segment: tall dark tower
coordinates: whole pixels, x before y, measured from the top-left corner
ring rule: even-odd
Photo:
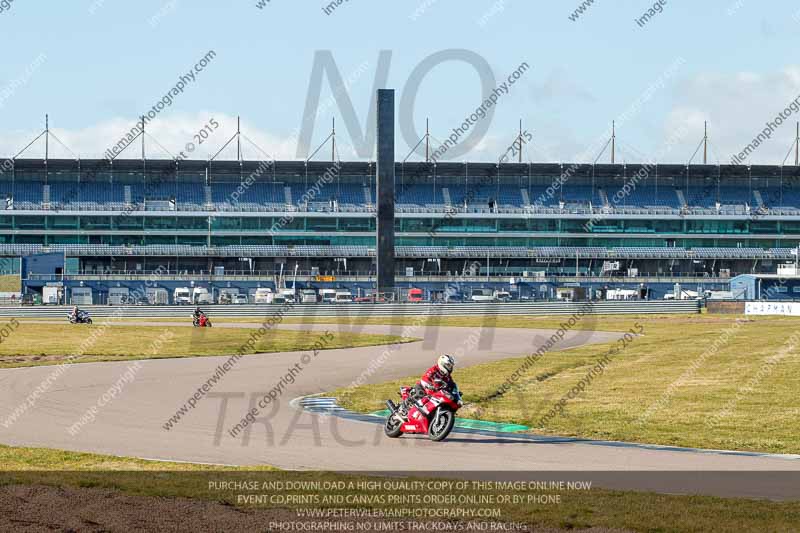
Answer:
[[[377,192],[377,292],[393,292],[395,284],[395,261],[394,238],[395,165],[394,126],[395,113],[394,98],[394,89],[379,89],[377,93],[377,182],[376,186]]]

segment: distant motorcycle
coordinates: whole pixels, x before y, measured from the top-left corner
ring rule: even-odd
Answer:
[[[418,402],[412,398],[413,387],[400,387],[400,394],[403,401],[400,407],[387,399],[386,404],[390,411],[385,422],[385,434],[391,438],[396,438],[404,433],[415,434],[427,434],[432,441],[440,441],[445,439],[454,427],[456,411],[463,405],[461,394],[456,385],[450,391],[443,389],[425,396]],[[401,407],[403,405],[408,406],[407,410]]]
[[[69,314],[68,315],[69,322],[72,324],[92,324],[92,320],[88,313],[84,311],[78,311],[77,315]]]
[[[210,320],[207,316],[203,315],[196,317],[192,314],[193,324],[194,327],[212,327],[212,324]]]

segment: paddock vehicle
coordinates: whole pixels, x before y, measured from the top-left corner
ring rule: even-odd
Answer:
[[[353,302],[353,294],[349,291],[344,290],[340,291],[336,291],[334,303],[349,303]]]
[[[286,288],[282,289],[279,289],[278,294],[282,295],[286,302],[292,303],[296,303],[296,293],[295,289],[291,288]]]
[[[305,289],[300,292],[300,303],[317,303],[318,300],[316,291],[312,289]]]
[[[495,301],[495,297],[493,289],[476,288],[473,289],[470,297],[470,301],[475,302],[490,302]]]
[[[272,303],[273,295],[273,291],[269,288],[257,288],[254,297],[254,303],[259,304],[267,304]]]
[[[174,290],[173,299],[174,305],[186,305],[191,304],[191,293],[189,287],[182,287]]]
[[[442,441],[448,436],[455,424],[455,413],[463,404],[460,391],[456,385],[450,390],[443,389],[432,393],[418,400],[412,398],[413,387],[400,387],[400,394],[403,401],[400,407],[390,400],[386,400],[386,404],[390,412],[385,422],[384,430],[386,435],[391,438],[396,438],[404,433],[415,434],[427,434],[432,441]]]
[[[239,294],[239,288],[220,288],[218,291],[218,304],[231,304],[235,303],[235,299]]]
[[[411,288],[408,292],[408,302],[422,302],[424,294],[422,289],[418,288]]]
[[[234,303],[233,302],[233,295],[234,294],[225,292],[226,293],[220,293],[218,297],[218,303],[222,305],[226,305]]]
[[[209,304],[212,302],[212,298],[207,288],[201,287],[194,287],[192,291],[192,302],[194,305],[203,304]]]
[[[79,310],[76,316],[74,316],[70,313],[68,316],[69,322],[72,324],[92,324],[92,320],[88,313],[84,311]]]
[[[324,303],[335,303],[336,299],[336,294],[338,292],[334,289],[321,289],[320,292],[321,301]]]
[[[512,300],[512,297],[510,293],[506,291],[500,290],[496,291],[494,296],[496,301],[503,302],[508,302]]]

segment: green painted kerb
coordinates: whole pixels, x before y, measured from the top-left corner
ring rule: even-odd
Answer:
[[[460,418],[456,418],[455,427],[469,429],[485,430],[495,432],[517,432],[530,430],[530,428],[524,425],[493,422]],[[389,409],[370,413],[370,416],[385,417],[389,415]]]

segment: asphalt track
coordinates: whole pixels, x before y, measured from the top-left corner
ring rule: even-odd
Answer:
[[[508,476],[507,472],[537,480],[550,473],[574,472],[573,479],[597,479],[597,485],[613,488],[771,498],[800,498],[800,459],[759,454],[731,454],[553,438],[527,439],[510,434],[454,433],[446,442],[434,443],[422,437],[384,438],[381,425],[345,418],[308,413],[290,404],[292,399],[349,385],[388,349],[384,346],[322,351],[316,356],[304,351],[242,357],[179,422],[167,431],[163,424],[230,358],[226,356],[142,361],[133,381],[97,412],[95,420],[73,435],[67,431],[126,371],[132,362],[72,364],[37,401],[8,428],[0,423],[0,444],[42,447],[154,459],[232,465],[273,465],[281,468],[346,471],[438,472],[444,475],[489,479]],[[532,353],[553,331],[492,328],[429,327],[409,333],[425,340],[396,346],[373,374],[365,376],[365,383],[378,382],[421,373],[443,351],[452,353],[479,339],[476,346],[457,359],[460,367]],[[1,423],[54,370],[54,366],[0,370],[0,419]],[[257,421],[233,438],[228,432],[304,355],[308,360],[292,384],[288,385],[277,400],[260,411]],[[284,325],[280,328],[302,328],[321,340],[326,330],[402,335],[401,326]],[[615,340],[620,333],[569,330],[555,349]],[[253,327],[253,324],[219,324],[215,327]],[[203,331],[197,329],[192,342],[203,342]],[[142,339],[144,351],[150,339]]]

